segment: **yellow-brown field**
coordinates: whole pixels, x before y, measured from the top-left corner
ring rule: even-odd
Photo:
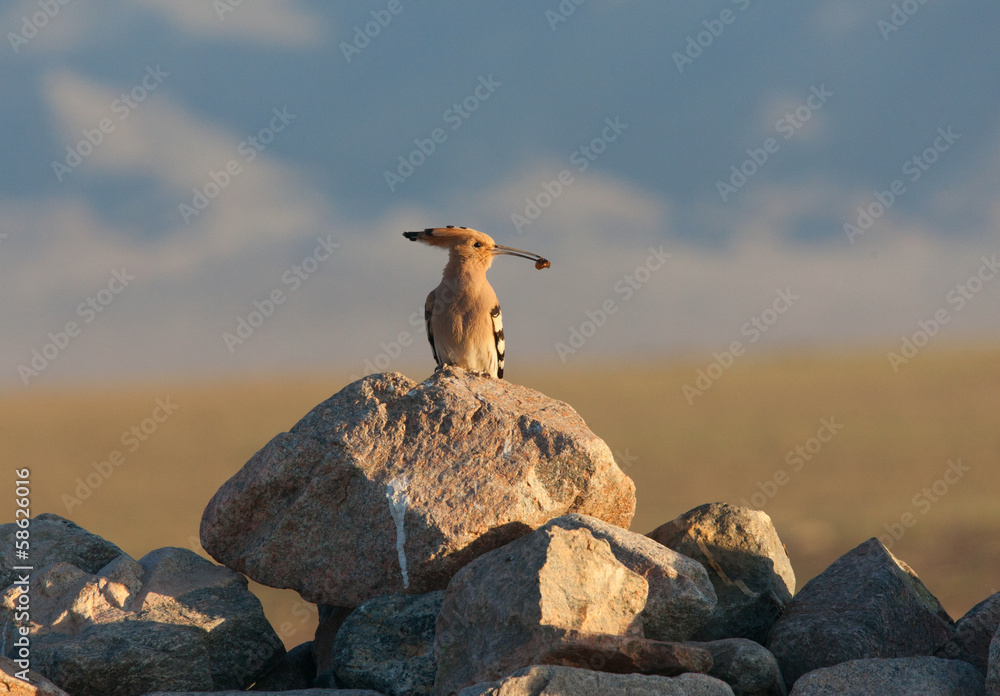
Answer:
[[[883,537],[897,556],[909,563],[955,618],[1000,587],[1000,348],[926,350],[894,375],[882,351],[837,355],[799,353],[756,359],[742,358],[690,406],[681,391],[709,361],[634,362],[622,365],[577,363],[541,371],[512,370],[508,377],[571,404],[609,445],[636,485],[638,503],[632,529],[643,533],[697,505],[718,500],[761,507],[771,515],[792,559],[799,587],[843,553],[871,536]],[[201,549],[197,542],[200,515],[210,497],[257,449],[347,382],[345,375],[210,384],[164,383],[116,389],[48,389],[44,384],[12,390],[0,399],[0,448],[8,471],[3,521],[13,520],[14,468],[31,468],[32,513],[55,512],[114,542],[136,557],[164,545]],[[316,610],[291,592],[253,586],[275,627],[289,647],[313,637]],[[158,398],[177,405],[177,410],[142,440],[123,434],[152,415]],[[125,461],[95,488],[78,490],[79,484],[117,449]],[[824,443],[814,440],[823,418],[843,426]],[[808,461],[793,452],[796,446],[812,448]],[[418,380],[431,370],[409,371]]]

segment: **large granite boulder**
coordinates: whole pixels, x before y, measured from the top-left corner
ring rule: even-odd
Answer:
[[[718,601],[712,616],[693,636],[694,640],[705,641],[742,637],[766,644],[768,633],[795,591],[795,577],[787,554],[768,515],[762,511],[734,506],[724,503],[713,503],[697,507],[650,532],[648,536],[659,543],[703,564],[714,587]]]
[[[792,685],[802,674],[851,660],[920,656],[930,656],[955,635],[952,621],[940,604],[909,567],[890,553],[878,539],[872,538],[844,555],[805,585],[790,603],[771,631],[768,647],[777,658],[787,684]]]
[[[205,549],[220,562],[268,586],[295,589],[310,602],[353,607],[384,593],[422,593],[442,589],[459,569],[478,556],[526,534],[556,516],[578,511],[627,528],[635,509],[634,485],[616,464],[606,444],[591,432],[572,407],[527,388],[447,366],[420,384],[395,373],[372,375],[351,384],[310,412],[288,432],[277,435],[216,493],[203,514],[200,538]]]

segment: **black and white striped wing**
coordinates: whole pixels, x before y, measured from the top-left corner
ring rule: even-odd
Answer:
[[[434,339],[432,325],[432,314],[435,301],[435,291],[432,290],[427,297],[425,303],[425,323],[427,335],[432,351],[434,359],[437,365],[441,367],[441,361],[439,358]]]
[[[503,376],[505,355],[505,344],[501,311],[498,303],[491,311],[491,315],[495,345],[497,356],[497,377],[502,380]]]

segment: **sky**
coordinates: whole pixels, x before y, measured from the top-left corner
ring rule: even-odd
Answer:
[[[744,352],[857,346],[883,354],[917,353],[924,344],[997,340],[1000,292],[1000,53],[995,51],[1000,5],[991,1],[870,0],[658,2],[635,0],[513,0],[505,2],[182,0],[18,0],[0,5],[0,326],[0,385],[12,389],[67,382],[335,370],[357,374],[431,360],[420,314],[446,260],[442,251],[405,242],[402,231],[449,224],[475,227],[503,244],[543,254],[553,265],[542,272],[513,257],[499,257],[488,275],[503,306],[509,373],[519,363],[581,364],[588,360],[699,355],[707,363],[739,343]]]

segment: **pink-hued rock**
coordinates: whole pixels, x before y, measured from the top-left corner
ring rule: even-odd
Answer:
[[[436,689],[442,696],[478,682],[494,680],[522,667],[543,662],[566,641],[568,632],[642,638],[642,612],[649,594],[646,579],[628,569],[615,558],[607,541],[595,538],[587,528],[567,530],[557,526],[547,526],[477,559],[461,570],[450,582],[437,621],[434,651],[437,662]]]
[[[392,593],[423,593],[444,588],[455,573],[474,558],[526,534],[556,516],[575,511],[627,528],[634,512],[634,484],[617,466],[607,445],[591,431],[573,409],[534,390],[447,366],[419,384],[397,373],[373,375],[353,383],[312,410],[290,432],[277,435],[216,493],[203,514],[200,538],[205,549],[220,562],[268,586],[296,589],[308,601],[345,607],[357,606],[372,597]]]
[[[642,615],[644,637],[659,641],[681,641],[689,639],[709,620],[716,605],[716,595],[705,568],[697,561],[662,545],[646,536],[622,529],[585,515],[571,514],[552,519],[546,526],[567,529],[585,528],[596,538],[607,541],[614,556],[627,568],[643,577],[648,583],[648,596]]]

